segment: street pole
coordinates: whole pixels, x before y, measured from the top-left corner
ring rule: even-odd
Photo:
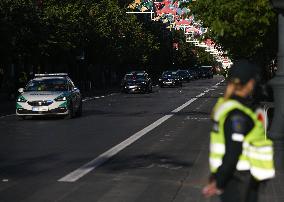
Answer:
[[[284,17],[281,13],[278,16],[278,45],[279,43],[278,52],[278,68],[276,74],[276,75],[269,83],[273,88],[274,93],[274,97],[275,109],[274,117],[270,131],[270,137],[274,140],[284,140],[284,121],[284,110],[283,106],[284,102],[284,33]],[[282,123],[278,122],[281,121]]]
[[[273,7],[277,10],[278,14],[278,69],[275,77],[268,83],[272,86],[274,94],[274,115],[273,120],[268,136],[273,140],[274,144],[274,155],[276,171],[276,175],[278,178],[281,177],[284,172],[284,34],[283,36],[284,30],[284,18],[283,14],[284,9],[284,5],[282,0],[271,0]]]

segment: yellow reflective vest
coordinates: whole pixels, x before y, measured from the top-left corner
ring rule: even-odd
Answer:
[[[242,153],[239,158],[236,168],[236,170],[241,171],[250,171],[251,175],[256,179],[260,181],[272,178],[275,176],[275,173],[273,157],[273,146],[272,141],[266,138],[265,133],[264,127],[261,121],[258,120],[256,114],[249,108],[237,101],[232,99],[226,100],[220,98],[214,108],[213,111],[212,117],[214,124],[211,131],[210,144],[210,155],[209,159],[210,169],[212,173],[216,173],[218,168],[222,165],[223,157],[226,151],[225,146],[225,142],[224,125],[227,115],[233,110],[237,109],[243,112],[249,116],[254,122],[254,126],[252,130],[245,136],[237,136],[234,138],[240,138],[239,140],[243,142],[243,146]]]

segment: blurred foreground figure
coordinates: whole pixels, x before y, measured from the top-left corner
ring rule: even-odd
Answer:
[[[203,193],[207,198],[215,195],[219,195],[222,202],[257,202],[258,198],[258,189],[260,184],[265,181],[274,177],[275,173],[273,158],[273,148],[272,141],[266,138],[263,123],[258,118],[256,114],[248,103],[249,97],[252,93],[255,87],[257,71],[258,66],[246,60],[238,60],[229,71],[228,82],[224,98],[220,98],[214,108],[212,114],[213,126],[211,131],[210,150],[210,166],[211,174],[208,185],[203,188]]]

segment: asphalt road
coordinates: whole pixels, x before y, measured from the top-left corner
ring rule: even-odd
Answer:
[[[82,117],[69,120],[58,118],[40,118],[25,120],[19,120],[14,116],[0,117],[0,202],[51,202],[55,201],[64,202],[176,202],[188,201],[197,202],[207,201],[201,196],[200,191],[202,187],[206,182],[208,173],[208,147],[210,123],[210,114],[212,107],[224,90],[223,77],[216,76],[212,79],[192,81],[181,88],[155,88],[152,94],[116,94],[84,102]]]

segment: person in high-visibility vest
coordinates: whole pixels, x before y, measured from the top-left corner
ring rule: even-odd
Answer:
[[[210,136],[210,148],[209,161],[211,173],[208,184],[203,188],[203,193],[207,198],[215,195],[219,195],[222,202],[257,202],[259,185],[263,182],[274,177],[275,173],[273,158],[273,146],[272,141],[265,136],[264,124],[260,121],[250,105],[248,97],[252,94],[255,86],[258,66],[247,60],[243,59],[236,62],[229,71],[228,82],[224,97],[219,99],[213,110],[212,117],[213,125]]]

